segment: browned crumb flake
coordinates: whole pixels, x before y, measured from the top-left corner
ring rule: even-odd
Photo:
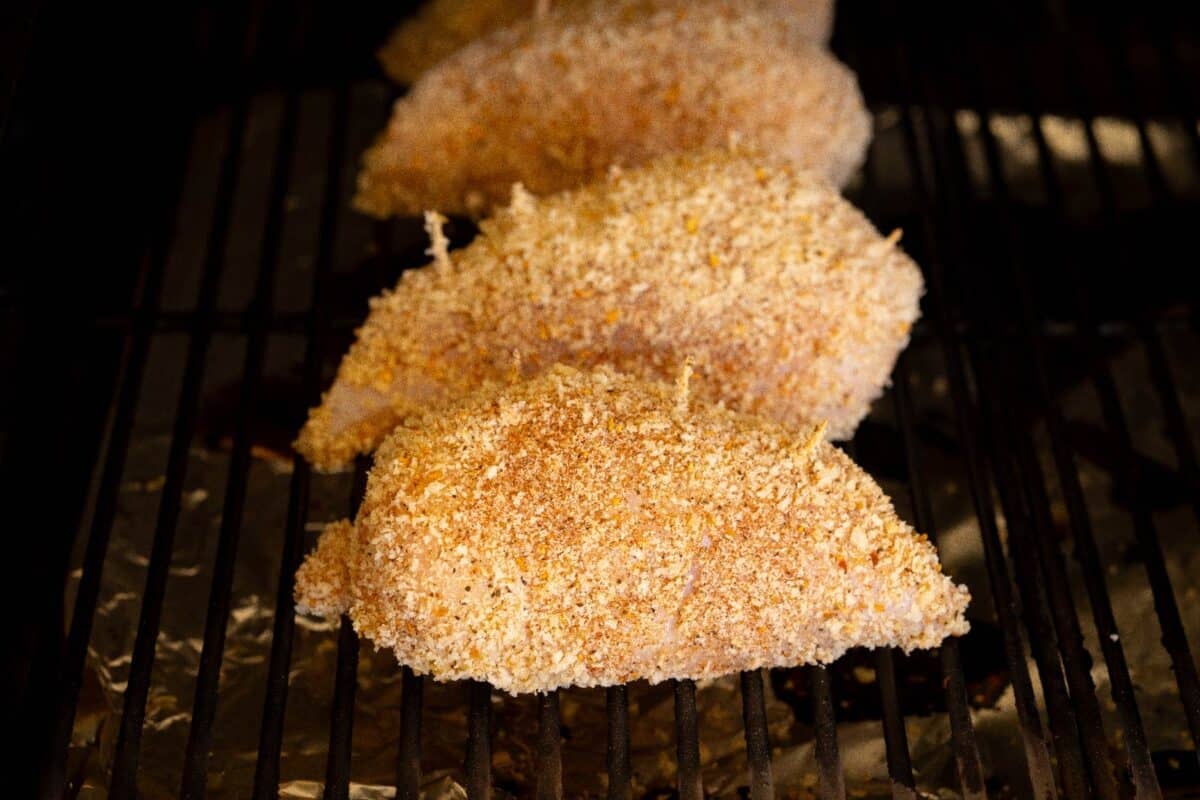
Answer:
[[[970,595],[943,574],[933,546],[896,516],[889,501],[872,479],[811,427],[794,430],[695,400],[680,408],[678,387],[644,382],[603,369],[586,373],[558,365],[537,378],[476,395],[391,436],[378,453],[358,520],[333,526],[297,576],[298,607],[327,615],[348,611],[357,631],[417,671],[442,680],[476,678],[514,693],[626,682],[634,679],[705,678],[749,669],[831,661],[852,646],[927,648],[968,629],[963,613]]]
[[[395,30],[379,53],[380,62],[388,76],[400,83],[410,83],[433,66],[474,40],[518,22],[535,18],[537,6],[544,4],[553,9],[568,7],[584,7],[597,0],[552,0],[540,3],[535,0],[431,0],[421,7],[416,14]],[[828,41],[833,23],[833,0],[774,0],[781,9],[793,15],[796,25],[802,26],[810,40],[823,43]],[[643,3],[643,7],[650,8],[655,4]]]
[[[539,200],[517,188],[513,204],[482,223],[480,236],[468,247],[451,253],[444,268],[428,267],[406,273],[395,289],[372,301],[370,315],[341,366],[335,384],[309,418],[297,446],[317,466],[332,469],[373,448],[403,419],[491,382],[508,380],[516,361],[527,376],[559,361],[585,366],[606,363],[643,378],[670,380],[686,355],[694,356],[701,396],[790,424],[827,419],[833,439],[849,436],[887,380],[917,314],[922,281],[916,265],[827,184],[813,174],[751,155],[719,152],[668,157],[567,194]]]
[[[521,22],[466,47],[428,71],[396,105],[387,129],[365,155],[355,203],[359,209],[374,215],[417,214],[431,208],[448,213],[481,213],[507,198],[512,183],[519,181],[538,196],[569,188],[598,177],[614,164],[633,167],[661,154],[725,143],[731,136],[819,172],[842,185],[861,162],[872,126],[852,72],[810,39],[809,25],[778,0],[618,0],[552,10],[546,19]]]

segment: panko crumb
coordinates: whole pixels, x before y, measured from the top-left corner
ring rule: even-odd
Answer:
[[[586,7],[589,3],[608,0],[431,0],[422,5],[414,15],[396,28],[378,54],[381,65],[387,75],[398,83],[409,84],[427,70],[474,40],[521,21],[544,17],[549,10],[567,7]],[[793,15],[795,22],[811,41],[825,43],[830,39],[833,22],[833,0],[772,0]],[[643,8],[652,8],[651,3],[642,3]]]
[[[614,171],[605,179],[578,190],[542,199],[516,188],[511,205],[484,221],[474,243],[449,255],[435,245],[431,249],[441,265],[406,272],[397,286],[371,302],[371,312],[319,407],[313,410],[296,446],[315,465],[332,470],[373,449],[393,427],[415,414],[510,375],[516,350],[525,376],[559,361],[585,367],[606,363],[639,377],[670,381],[685,356],[692,355],[702,397],[793,425],[827,419],[831,438],[848,438],[882,389],[918,315],[923,284],[919,269],[895,243],[898,234],[885,238],[820,176],[741,147],[736,154],[723,150],[664,157],[641,168]]]
[[[773,0],[607,0],[552,8],[544,19],[519,21],[456,52],[425,73],[395,105],[390,124],[364,156],[354,205],[377,217],[418,214],[427,209],[478,215],[507,200],[512,183],[519,181],[536,196],[563,190],[603,176],[612,165],[636,166],[662,154],[723,144],[736,132],[741,141],[820,172],[836,184],[844,184],[861,162],[873,128],[853,73],[812,38],[811,25],[792,3]]]
[[[331,527],[297,575],[296,604],[327,616],[347,611],[357,632],[417,671],[439,680],[478,679],[513,693],[679,678],[702,679],[751,669],[833,661],[850,647],[928,648],[969,629],[964,614],[970,595],[943,573],[932,544],[900,519],[876,483],[812,427],[795,430],[703,402],[678,385],[645,382],[605,369],[587,372],[557,365],[536,378],[480,393],[392,434],[378,452],[357,521]]]

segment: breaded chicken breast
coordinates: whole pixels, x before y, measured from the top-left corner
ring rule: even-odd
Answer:
[[[584,372],[558,366],[531,380],[477,395],[394,433],[379,450],[358,519],[329,526],[296,576],[298,609],[328,616],[348,613],[357,633],[394,652],[399,662],[438,680],[477,678],[513,693],[679,678],[699,679],[759,668],[832,661],[851,647],[927,648],[967,631],[968,591],[943,574],[933,545],[897,517],[890,502],[873,480],[811,426],[795,430],[689,398],[686,372],[675,386],[645,382],[607,370]]]
[[[480,235],[466,248],[447,254],[444,239],[435,238],[434,264],[405,273],[395,288],[376,299],[333,383],[301,432],[297,449],[320,468],[335,468],[372,449],[404,419],[510,376],[517,352],[520,372],[530,376],[558,361],[583,366],[607,364],[639,377],[668,380],[685,356],[694,356],[703,398],[792,425],[826,420],[833,438],[849,437],[882,389],[918,315],[923,284],[919,268],[896,245],[897,233],[886,239],[822,177],[763,156],[719,150],[664,158],[575,191],[539,200],[517,187],[510,205],[482,223]]]
[[[568,6],[583,7],[602,0],[431,0],[421,6],[413,16],[396,28],[378,54],[383,69],[394,81],[409,85],[423,73],[472,41],[520,21],[532,19],[540,8],[555,9]],[[812,42],[825,43],[830,38],[833,22],[833,0],[771,0],[783,10],[794,16],[794,23]],[[648,9],[679,0],[649,0],[641,5]]]
[[[362,211],[380,217],[418,214],[426,210],[477,215],[506,200],[514,181],[538,196],[569,188],[602,176],[612,165],[635,166],[666,153],[725,144],[731,137],[819,173],[841,186],[860,164],[871,133],[871,121],[852,73],[819,45],[809,42],[795,15],[781,10],[779,0],[653,0],[647,13],[645,0],[616,0],[553,11],[543,20],[518,23],[470,45],[428,71],[395,106],[389,126],[364,156],[355,204]]]

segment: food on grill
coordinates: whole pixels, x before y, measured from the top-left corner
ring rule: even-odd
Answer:
[[[359,634],[394,652],[400,662],[440,680],[479,678],[513,693],[672,678],[706,678],[754,668],[831,661],[851,647],[928,648],[969,629],[963,614],[970,594],[943,574],[933,544],[897,517],[889,501],[873,480],[811,426],[795,430],[689,397],[686,367],[674,385],[640,381],[606,369],[588,372],[557,365],[536,378],[472,396],[393,434],[379,450],[357,521],[331,524],[297,575],[296,597],[299,610],[329,616],[347,612]]]
[[[570,6],[585,7],[589,0],[432,0],[423,5],[414,16],[395,30],[379,53],[380,62],[387,74],[400,83],[410,83],[425,71],[474,40],[517,22],[534,17],[539,5],[548,8]],[[802,26],[811,40],[824,43],[829,39],[833,21],[833,0],[769,0],[794,17],[794,24]],[[670,3],[678,7],[681,0],[656,0],[639,4],[643,11],[663,7]]]
[[[883,239],[859,211],[816,175],[749,154],[722,151],[670,156],[569,193],[538,199],[517,187],[512,204],[481,224],[481,234],[467,248],[447,254],[444,240],[434,242],[435,264],[405,273],[395,289],[372,301],[371,313],[340,367],[336,381],[310,416],[297,443],[300,451],[320,468],[335,468],[374,448],[394,426],[425,409],[509,376],[518,350],[522,374],[531,375],[558,361],[587,367],[604,363],[645,378],[667,380],[685,355],[695,355],[702,397],[789,424],[826,420],[833,438],[849,437],[887,380],[918,312],[922,281],[917,265],[895,246],[898,233]]]
[[[704,0],[686,3],[675,0],[656,13],[639,13],[644,0],[619,0],[551,11],[545,19],[516,24],[456,53],[426,73],[396,105],[388,128],[365,154],[355,204],[360,210],[376,216],[418,214],[430,208],[446,213],[480,214],[507,199],[514,181],[540,196],[602,176],[612,165],[635,166],[661,154],[724,144],[732,137],[822,173],[842,185],[862,161],[872,125],[852,72],[820,46],[807,40],[806,27],[777,0]]]

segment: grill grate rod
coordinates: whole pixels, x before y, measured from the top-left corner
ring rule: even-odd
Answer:
[[[916,800],[917,796],[903,717],[900,707],[893,649],[880,647],[875,653],[877,682],[880,689],[887,763],[892,782],[893,800]]]
[[[561,800],[563,793],[562,774],[561,731],[559,701],[559,692],[556,690],[537,696],[539,715],[539,726],[537,746],[537,780],[535,796],[539,800]]]
[[[993,469],[1009,532],[1009,549],[1016,567],[1015,576],[1022,599],[1022,609],[1033,655],[1040,676],[1064,794],[1069,798],[1084,798],[1090,796],[1085,759],[1078,721],[1071,702],[1074,698],[1068,692],[1059,655],[1059,642],[1048,612],[1045,591],[1046,579],[1028,543],[1030,524],[1011,464],[1002,447],[1006,435],[998,430],[992,417],[996,413],[988,396],[998,385],[985,364],[990,354],[984,353],[978,357],[982,418],[994,452]]]
[[[893,793],[893,800],[916,800],[915,786],[903,716],[900,707],[892,652],[890,648],[876,648],[874,655],[876,666],[877,684],[880,688],[882,717],[886,757]],[[864,192],[869,194],[874,185],[873,176],[873,160],[869,151],[864,168]],[[857,433],[855,438],[845,444],[845,451],[853,460],[858,461]]]
[[[763,673],[761,669],[742,673],[740,678],[747,759],[751,771],[750,800],[769,800],[775,796],[771,767],[771,754],[766,712]]]
[[[125,464],[154,331],[169,249],[180,204],[193,135],[192,120],[181,120],[179,142],[166,159],[168,165],[163,174],[174,176],[167,182],[160,211],[151,222],[139,278],[140,297],[133,310],[122,374],[116,398],[112,430],[101,470],[96,503],[91,522],[80,577],[58,676],[56,712],[40,770],[38,793],[42,798],[59,798],[65,794],[65,764],[75,718],[86,656],[95,616],[104,564],[115,519]],[[218,69],[213,53],[195,53],[196,74]],[[232,29],[238,28],[235,20],[222,20]]]
[[[221,170],[199,294],[197,327],[191,336],[171,439],[165,482],[161,498],[143,598],[113,762],[110,797],[131,798],[136,795],[136,775],[148,693],[153,663],[190,445],[194,432],[212,328],[208,322],[215,307],[232,215],[233,201],[241,166],[241,147],[246,125],[249,98],[244,92],[239,95],[231,117],[225,160]],[[265,42],[258,42],[258,52],[251,56],[252,63],[258,64]]]
[[[981,800],[987,797],[980,756],[969,708],[958,638],[949,638],[941,644],[940,655],[956,762],[964,797],[970,800]],[[909,487],[916,527],[927,535],[936,547],[937,535],[931,500],[924,483],[913,414],[909,356],[902,353],[897,363],[894,399],[895,413],[900,426],[905,453]]]
[[[299,113],[299,97],[294,88],[286,94],[273,166],[267,215],[257,281],[250,307],[251,327],[246,345],[234,434],[201,652],[197,671],[192,716],[186,748],[180,795],[186,800],[204,797],[207,785],[207,765],[213,737],[212,727],[216,711],[227,624],[231,605],[234,573],[251,464],[252,422],[262,378],[268,340],[265,322],[273,304],[274,282],[280,258],[285,211],[285,199],[291,180],[291,167],[296,144]]]
[[[279,771],[295,621],[293,594],[296,570],[302,557],[312,473],[308,463],[298,455],[293,457],[293,475],[289,492],[289,502],[273,624],[272,643],[254,786],[255,800],[267,800],[278,797]],[[302,384],[304,397],[315,399],[320,391],[320,358],[327,318],[324,305],[318,301],[325,293],[333,267],[333,256],[340,205],[341,170],[346,157],[349,93],[344,85],[335,91],[331,118],[334,122],[328,141],[327,167],[321,206],[316,260],[312,288],[313,306],[307,320],[307,344],[304,356]]]
[[[1150,38],[1155,45],[1171,98],[1178,108],[1179,123],[1188,137],[1195,169],[1200,169],[1200,133],[1194,113],[1197,108],[1193,86],[1191,92],[1185,90],[1173,36],[1173,29],[1160,20],[1145,21],[1145,27],[1149,28]]]
[[[883,728],[886,758],[893,794],[893,800],[916,800],[915,786],[903,716],[900,708],[892,648],[877,648],[874,653],[877,683],[880,689]],[[873,160],[869,152],[864,167],[864,191],[869,193],[874,184],[871,177],[873,173]],[[857,434],[854,439],[846,443],[844,449],[853,460],[858,461]]]
[[[880,688],[884,738],[888,770],[893,790],[893,800],[915,800],[915,786],[903,716],[900,706],[893,659],[890,653],[884,657],[884,650],[876,649],[875,656],[878,684]],[[878,185],[873,147],[868,147],[862,168],[862,197],[858,201],[865,214],[871,198],[878,190]],[[853,460],[858,461],[858,434],[844,445],[846,452]]]
[[[697,711],[695,699],[695,682],[689,679],[673,680],[676,729],[676,742],[678,778],[677,783],[679,800],[703,800],[704,795],[701,775]]]
[[[1109,672],[1111,690],[1124,730],[1137,797],[1157,797],[1160,793],[1111,606],[1074,457],[1067,443],[1061,407],[1050,385],[1040,328],[1036,327],[1028,281],[1020,261],[1010,251],[1008,261],[1018,293],[1018,304],[1038,395],[1044,414],[1054,459],[1068,511],[1068,517],[1103,655]],[[1082,649],[1072,598],[1063,596],[1062,589],[1068,586],[1061,552],[1049,537],[1035,536],[1043,566],[1049,571],[1052,601],[1068,613],[1056,612],[1061,640]],[[1020,242],[1023,237],[1014,224],[1009,209],[1012,204],[985,102],[980,104],[980,127],[992,190],[1000,201],[1011,240]],[[1039,165],[1052,211],[1060,218],[1066,218],[1061,192],[1054,169],[1052,157],[1041,126],[1036,118],[1033,131]],[[1044,480],[1027,434],[1016,438],[1023,470],[1029,478],[1035,508],[1041,514],[1048,514],[1048,503],[1044,498]],[[1022,84],[1028,92],[1034,84],[1027,59],[1022,59]],[[1031,107],[1037,107],[1036,99],[1031,96],[1025,98]],[[1086,291],[1086,284],[1079,283],[1079,291]]]
[[[969,709],[957,638],[951,638],[942,643],[940,654],[953,747],[963,796],[969,800],[978,800],[987,797],[979,753]],[[924,488],[907,385],[909,364],[902,354],[895,367],[896,387],[893,399],[905,454],[910,496],[916,528],[925,533],[936,547],[936,533],[930,498]],[[894,795],[899,798],[908,797],[904,790],[915,791],[905,729],[899,705],[894,666],[881,665],[877,656],[884,713],[884,731]],[[859,204],[869,217],[876,218],[878,210],[874,201],[879,186],[876,173],[875,142],[871,142],[863,166],[863,189]],[[850,46],[847,50],[847,63],[854,67],[860,63],[855,49]],[[853,458],[856,445],[853,440],[847,449]],[[893,708],[888,698],[897,698]]]
[[[1133,75],[1129,66],[1127,50],[1123,45],[1116,21],[1107,18],[1104,13],[1099,18],[1099,37],[1106,51],[1107,59],[1116,77],[1115,83],[1119,96],[1125,103],[1136,130],[1142,159],[1143,170],[1155,205],[1168,206],[1174,201],[1161,164],[1149,135],[1146,115],[1141,103]],[[1058,27],[1057,33],[1064,36],[1068,51],[1072,48],[1070,34],[1057,15],[1052,15],[1052,20]],[[1122,29],[1127,23],[1123,20],[1118,24]]]
[[[906,149],[922,219],[922,230],[928,244],[930,288],[936,306],[944,356],[956,413],[960,443],[964,450],[972,498],[980,526],[993,598],[1003,635],[1005,654],[1009,667],[1033,792],[1037,798],[1052,798],[1056,795],[1048,748],[1037,708],[1017,622],[1017,608],[999,538],[989,485],[976,444],[979,440],[968,386],[959,355],[959,343],[949,322],[949,310],[945,302],[943,271],[931,210],[931,197],[925,182],[922,158],[910,107],[901,108],[901,119]],[[915,97],[911,68],[903,48],[895,47],[897,73],[902,80],[908,97]],[[892,10],[891,22],[903,25]],[[939,206],[944,204],[944,198],[939,197]]]
[[[1054,733],[1066,794],[1076,796],[1087,787],[1080,774],[1075,774],[1077,756],[1085,757],[1096,795],[1112,800],[1117,797],[1112,764],[1094,684],[1090,675],[1091,660],[1083,647],[1072,599],[1061,597],[1070,584],[1054,584],[1036,575],[1048,565],[1037,563],[1031,539],[1054,535],[1048,526],[1035,530],[1032,518],[1038,514],[1027,509],[1021,481],[1011,462],[1012,439],[1019,435],[1015,424],[1006,432],[996,409],[1020,405],[1019,396],[992,403],[992,398],[1005,398],[1011,386],[1020,385],[1018,377],[996,378],[992,363],[1002,360],[989,339],[985,349],[977,339],[968,347],[979,381],[984,423],[992,437],[993,469],[1010,529],[1010,549],[1020,565],[1017,582],[1025,599],[1026,624],[1045,688],[1051,728]],[[949,207],[966,210],[949,226],[953,230],[969,229],[976,202],[957,125],[951,120],[945,127],[946,149],[951,155],[953,177],[947,188],[956,191]],[[965,271],[979,284],[965,295],[988,298],[996,291],[983,284],[987,278],[1001,272],[984,256]],[[987,308],[978,309],[977,316],[985,320],[990,316]],[[988,107],[981,99],[978,109],[982,119]],[[1069,694],[1062,687],[1064,671]],[[990,167],[996,154],[988,153]],[[1055,615],[1052,627],[1049,604]],[[980,87],[972,86],[978,96]]]
[[[348,617],[343,616],[340,624],[337,653],[337,662],[332,706],[323,800],[348,800],[355,698],[357,686],[357,671],[359,656],[359,640]],[[360,456],[355,460],[354,476],[349,505],[349,518],[354,519],[364,495],[370,460],[368,456]]]
[[[1200,521],[1200,493],[1197,482],[1197,457],[1184,419],[1177,389],[1160,342],[1147,321],[1143,320],[1138,326],[1151,368],[1150,373],[1160,397],[1169,436],[1176,451],[1181,473],[1188,482],[1195,514]],[[1127,49],[1119,47],[1119,43],[1113,40],[1114,33],[1110,31],[1109,47],[1112,60],[1116,63],[1121,87],[1133,110],[1133,117],[1138,130],[1140,147],[1148,180],[1155,192],[1155,200],[1161,205],[1168,205],[1174,200],[1163,176],[1163,170],[1147,130],[1146,116],[1131,71]],[[1200,143],[1200,131],[1193,120],[1188,120],[1184,111],[1184,126],[1189,132],[1193,143]],[[1200,150],[1198,148],[1196,168],[1200,171]],[[1169,60],[1169,55],[1160,52],[1160,59]],[[1178,93],[1178,87],[1172,87]]]
[[[606,755],[608,780],[607,795],[608,800],[628,800],[631,796],[630,738],[628,719],[628,687],[621,685],[606,688],[607,731],[607,751]]]
[[[1145,503],[1135,502],[1133,508],[1133,529],[1147,573],[1154,604],[1162,631],[1162,641],[1170,656],[1193,743],[1200,748],[1200,677],[1197,673],[1165,563],[1155,524]],[[1111,371],[1106,368],[1094,372],[1092,378],[1106,424],[1118,440],[1118,481],[1136,489],[1138,485],[1133,443]],[[1116,195],[1095,130],[1093,117],[1086,113],[1083,120],[1089,163],[1100,198],[1106,229],[1112,230],[1117,211]],[[1077,263],[1067,259],[1080,290],[1075,295],[1080,319],[1094,326],[1086,283],[1081,280]],[[1075,58],[1066,58],[1066,69],[1071,86],[1080,94],[1079,68]],[[1127,263],[1134,263],[1128,252],[1118,252],[1118,258]],[[1046,172],[1047,184],[1059,188],[1052,172]],[[1171,387],[1156,387],[1164,398],[1174,391]],[[1061,193],[1056,193],[1054,200],[1061,204]],[[1036,125],[1034,133],[1041,134]]]
[[[1094,684],[1090,675],[1091,658],[1083,645],[1083,638],[1061,553],[1055,543],[1044,479],[1028,432],[1013,422],[1004,440],[1015,444],[1016,455],[1036,522],[1032,537],[1045,577],[1072,699],[1076,703],[1094,780],[1103,796],[1115,797],[1111,762]],[[1069,511],[1071,526],[1076,536],[1092,536],[1076,467],[1065,445],[1061,413],[1047,378],[1046,359],[1034,322],[1032,303],[1024,270],[1012,247],[1006,247],[1004,260],[1018,290],[1020,315],[1029,356],[1022,361],[1031,365],[1040,408],[1027,408],[1030,422],[1041,410],[1046,416],[1051,445]],[[1105,650],[1115,701],[1127,733],[1127,748],[1138,797],[1161,796],[1131,686],[1126,693],[1117,688],[1123,680],[1128,685],[1128,671],[1118,645],[1115,655]],[[1012,219],[1012,205],[980,80],[977,62],[972,73],[990,186],[1001,207],[1002,222],[1008,235],[1004,242],[1022,242],[1023,235]],[[1099,592],[1089,585],[1089,596],[1102,640],[1109,638],[1101,619],[1105,613],[1111,622],[1111,610],[1099,564],[1085,565],[1086,582],[1099,584]],[[1027,404],[1028,393],[1016,392],[1017,407]],[[1010,371],[1019,372],[1016,358],[1010,357]],[[997,383],[1020,385],[1019,378]],[[1039,161],[1043,164],[1047,151],[1039,150]],[[1024,86],[1031,79],[1026,71]]]
[[[421,733],[424,678],[415,674],[406,665],[402,670],[401,720],[396,797],[400,800],[417,800],[420,795],[421,769]]]
[[[343,617],[339,628],[337,665],[330,723],[330,731],[326,767],[325,785],[323,795],[324,800],[348,800],[354,714],[354,703],[357,685],[356,679],[358,663],[359,640],[348,618]]]
[[[1194,518],[1200,521],[1200,469],[1195,451],[1191,445],[1191,434],[1177,392],[1159,390],[1159,394],[1167,435],[1175,444],[1179,470],[1191,497]],[[1152,380],[1157,386],[1173,386],[1174,382],[1171,369],[1159,333],[1149,324],[1143,322],[1140,326],[1140,334],[1144,344]]]
[[[491,686],[486,682],[470,681],[469,688],[468,734],[465,763],[467,777],[466,793],[468,800],[487,800],[491,793]]]
[[[805,668],[808,674],[810,690],[813,700],[815,735],[814,749],[818,760],[819,796],[824,800],[845,800],[846,795],[843,772],[838,747],[834,704],[828,671],[824,666],[815,665]]]

